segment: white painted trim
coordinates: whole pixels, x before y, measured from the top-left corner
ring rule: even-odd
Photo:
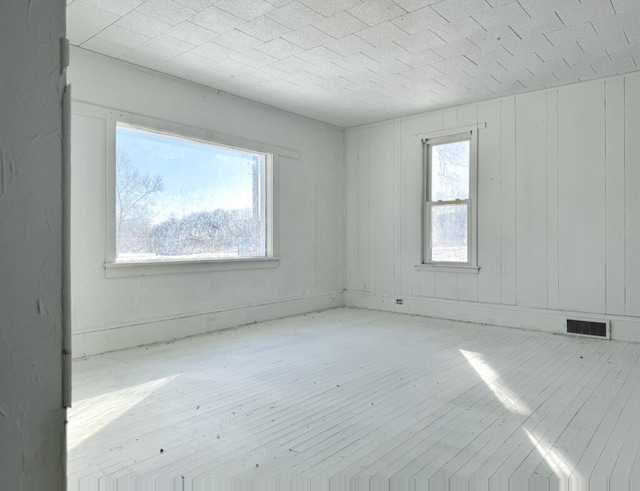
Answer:
[[[449,264],[443,263],[431,263],[429,264],[419,264],[415,265],[415,269],[420,272],[422,271],[429,272],[444,272],[453,273],[474,274],[478,274],[480,268],[479,266],[459,265],[453,263]]]
[[[365,292],[347,291],[345,295],[345,306],[410,314],[473,323],[517,328],[561,334],[566,334],[566,318],[588,318],[592,320],[610,321],[610,334],[612,340],[635,342],[640,342],[640,317],[633,317],[555,310],[527,308],[512,306],[421,297],[378,295]],[[396,298],[402,298],[403,305],[396,304]]]
[[[163,342],[264,321],[344,306],[344,292],[334,292],[310,296],[290,298],[250,305],[239,305],[210,311],[159,319],[144,320],[129,324],[84,330],[73,334],[73,357],[77,358],[124,349]]]
[[[124,111],[79,100],[72,100],[72,112],[82,115],[107,120],[111,119],[135,125],[154,128],[164,131],[232,147],[253,150],[258,152],[269,153],[282,157],[295,160],[299,160],[299,151],[297,150],[251,139],[222,133],[203,128],[175,122],[160,118],[148,116],[137,113]]]
[[[169,274],[194,273],[220,271],[275,268],[279,266],[279,258],[268,257],[266,258],[235,258],[216,260],[200,260],[178,261],[120,263],[105,263],[105,278],[117,278],[137,276],[151,276]]]
[[[487,122],[482,122],[476,124],[450,128],[436,131],[432,131],[410,135],[413,139],[431,139],[438,138],[447,137],[458,134],[470,132],[487,128]]]

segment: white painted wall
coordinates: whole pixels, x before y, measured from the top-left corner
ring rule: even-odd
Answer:
[[[64,0],[52,0],[28,2],[21,0],[3,0],[0,17],[0,489],[62,491],[64,471],[64,428],[65,412],[62,403],[62,137],[60,40],[65,33]]]
[[[161,75],[81,50],[72,50],[70,75],[74,100],[72,155],[72,277],[74,357],[171,339],[251,322],[343,305],[344,267],[344,131],[330,126],[173,78]],[[299,159],[279,158],[279,229],[280,265],[274,269],[206,272],[123,278],[105,278],[105,119],[83,116],[78,110],[78,101],[187,125],[292,149],[299,151]]]
[[[640,76],[635,74],[521,95],[350,129],[346,135],[347,277],[346,304],[418,313],[434,316],[563,332],[567,315],[611,318],[613,338],[640,341],[640,222],[637,218],[640,202]],[[480,270],[478,274],[417,271],[413,266],[420,262],[421,236],[421,141],[413,135],[484,122],[487,128],[479,131],[478,251]],[[395,298],[404,298],[404,305],[395,305]]]

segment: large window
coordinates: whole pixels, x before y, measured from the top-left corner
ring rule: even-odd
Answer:
[[[271,155],[217,144],[122,123],[116,123],[115,180],[115,263],[220,260],[235,258],[262,258],[270,256],[268,187]]]
[[[424,228],[425,232],[424,263],[436,265],[475,266],[475,163],[475,134],[468,133],[424,140],[425,176]]]

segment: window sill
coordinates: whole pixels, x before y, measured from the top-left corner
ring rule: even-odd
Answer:
[[[275,268],[279,266],[279,258],[249,258],[214,260],[187,261],[144,262],[128,263],[104,263],[106,278],[116,278],[142,276],[150,276],[172,274],[212,272],[219,271],[260,269]]]
[[[467,274],[478,274],[480,267],[478,266],[458,265],[432,264],[419,264],[414,266],[417,271],[434,272],[462,273]]]

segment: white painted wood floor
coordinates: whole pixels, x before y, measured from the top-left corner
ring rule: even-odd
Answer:
[[[198,491],[227,489],[488,490],[640,490],[640,345],[578,338],[354,309],[339,309],[254,325],[157,346],[127,350],[74,362],[74,408],[69,412],[69,490],[181,490]]]

